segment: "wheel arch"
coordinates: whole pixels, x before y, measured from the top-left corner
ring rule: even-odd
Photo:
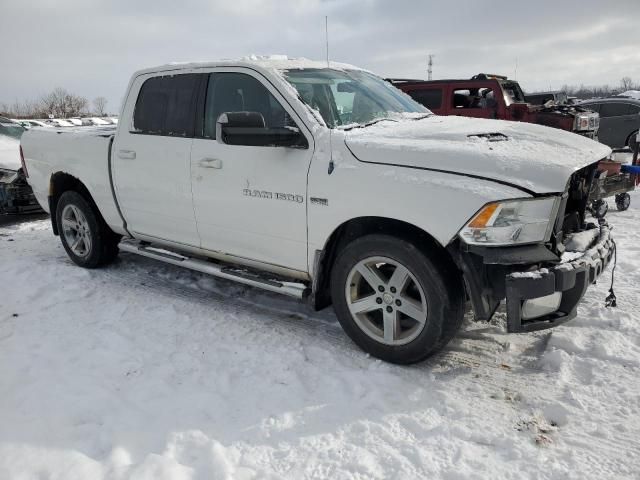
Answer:
[[[351,242],[366,235],[373,234],[385,234],[409,241],[439,263],[455,272],[460,271],[450,254],[442,244],[426,231],[408,222],[387,217],[373,216],[363,216],[350,219],[337,226],[328,238],[323,249],[315,252],[313,271],[311,301],[313,307],[318,311],[332,304],[329,284],[333,265],[340,251]]]
[[[50,211],[50,216],[54,235],[59,235],[56,217],[57,206],[60,198],[65,191],[74,191],[80,194],[88,202],[99,217],[100,221],[104,222],[104,219],[90,193],[87,188],[80,179],[66,172],[59,171],[52,174],[50,178],[49,185],[48,199]]]

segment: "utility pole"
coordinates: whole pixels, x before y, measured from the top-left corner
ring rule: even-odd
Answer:
[[[433,59],[434,55],[430,54],[428,56],[428,80],[431,81],[432,79],[432,75]]]

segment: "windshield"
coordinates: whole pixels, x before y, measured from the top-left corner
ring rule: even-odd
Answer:
[[[354,70],[336,70],[328,69],[302,69],[283,71],[284,76],[296,89],[301,99],[311,108],[318,111],[329,128],[353,126],[357,124],[363,125],[378,120],[388,118],[394,119],[405,113],[431,114],[430,111],[382,79],[366,72]]]
[[[500,83],[505,94],[510,103],[526,103],[525,96],[518,82],[508,81],[504,81]]]
[[[16,139],[20,139],[25,130],[23,126],[17,123],[3,117],[0,117],[0,134],[12,137]]]

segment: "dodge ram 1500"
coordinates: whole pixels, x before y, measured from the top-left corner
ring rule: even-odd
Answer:
[[[358,346],[375,356],[396,363],[418,362],[439,349],[455,335],[469,303],[477,320],[489,320],[505,298],[509,333],[551,327],[574,317],[581,298],[612,258],[615,247],[605,222],[591,223],[585,214],[590,186],[598,161],[610,154],[609,147],[565,131],[532,124],[435,115],[376,75],[349,65],[278,57],[252,57],[235,61],[175,64],[137,71],[131,79],[117,126],[30,130],[22,138],[24,170],[40,204],[51,213],[53,228],[73,262],[88,269],[107,264],[121,250],[307,300],[318,310],[332,304],[342,327]]]

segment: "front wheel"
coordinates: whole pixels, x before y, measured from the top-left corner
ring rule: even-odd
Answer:
[[[94,210],[84,197],[75,191],[67,191],[62,194],[58,202],[56,212],[56,222],[63,246],[71,260],[78,265],[87,268],[95,268],[107,264],[114,260],[118,253],[118,243],[120,237],[110,230],[102,218]]]
[[[447,268],[427,255],[407,241],[385,235],[370,235],[352,242],[341,252],[335,262],[331,277],[331,291],[335,311],[343,328],[352,340],[365,351],[376,357],[393,363],[408,364],[423,360],[444,346],[453,336],[461,324],[464,316],[464,291],[460,277],[455,268]]]
[[[604,199],[600,199],[593,202],[591,208],[593,215],[597,218],[601,219],[605,217],[608,211],[608,204]]]

